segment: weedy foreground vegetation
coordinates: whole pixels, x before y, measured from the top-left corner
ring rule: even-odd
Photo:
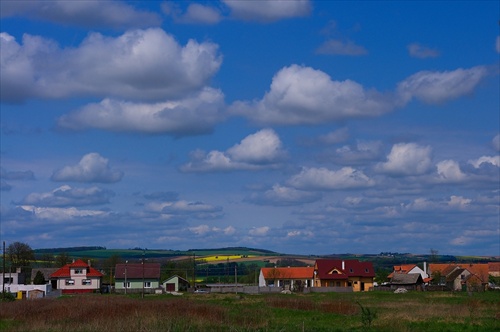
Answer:
[[[466,293],[416,292],[397,294],[386,292],[368,292],[364,293],[292,294],[257,295],[235,294],[185,294],[181,296],[164,295],[148,296],[144,299],[136,296],[112,295],[89,295],[0,303],[0,330],[5,331],[191,331],[379,331],[500,331],[500,292],[477,293],[470,295]]]

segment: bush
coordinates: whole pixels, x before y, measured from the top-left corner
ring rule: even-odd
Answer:
[[[1,294],[0,301],[5,302],[10,302],[15,301],[16,297],[11,293],[9,292],[5,292],[5,291],[0,293]]]

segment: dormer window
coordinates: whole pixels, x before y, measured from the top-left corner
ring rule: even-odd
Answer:
[[[369,273],[369,270],[367,269],[364,270],[366,271],[364,272]]]
[[[351,267],[350,272],[351,273],[353,273],[353,269]]]
[[[77,269],[74,269],[74,274],[83,274],[83,269],[79,268],[75,268]]]

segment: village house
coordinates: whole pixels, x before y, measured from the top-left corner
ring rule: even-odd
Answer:
[[[444,264],[443,263],[437,264],[430,263],[429,266],[429,271],[433,279],[438,278],[440,280],[434,280],[435,283],[448,286],[450,289],[455,290],[465,289],[470,290],[483,290],[487,289],[489,278],[489,267],[487,263],[481,264],[474,264],[468,263],[458,264],[454,263]]]
[[[273,267],[271,268],[261,268],[259,276],[259,287],[278,287],[289,290],[303,290],[304,288],[313,287],[314,267]]]
[[[160,286],[160,263],[126,263],[124,264],[117,264],[115,270],[115,291],[121,293],[137,293],[141,292],[148,293],[154,293]]]
[[[185,279],[177,275],[174,275],[169,278],[162,283],[163,287],[166,292],[172,292],[187,291],[190,286],[190,282]]]
[[[79,259],[60,268],[50,275],[50,279],[55,280],[56,289],[60,289],[63,294],[86,293],[94,292],[100,290],[102,273],[90,266],[90,261],[88,264]]]
[[[427,274],[426,267],[427,266],[425,262],[424,263],[424,268],[423,270],[415,264],[411,264],[397,265],[393,267],[393,271],[389,274],[387,278],[390,280],[397,274],[420,274],[421,277],[424,283],[426,283],[430,281],[429,275]]]
[[[317,260],[314,267],[314,287],[335,287],[348,288],[355,292],[370,290],[374,284],[375,271],[371,262],[361,262],[357,260],[324,259],[323,259]]]

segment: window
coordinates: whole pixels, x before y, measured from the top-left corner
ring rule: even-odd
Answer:
[[[76,282],[72,279],[66,279],[65,281],[65,285],[68,286],[73,286],[75,283]]]
[[[123,288],[130,288],[130,284],[131,286],[130,282],[125,282],[127,283],[123,282]]]
[[[351,273],[353,273],[353,269],[351,267],[350,272]]]
[[[83,269],[77,268],[78,269],[74,269],[74,274],[83,274]]]
[[[92,283],[91,279],[83,279],[82,281],[82,285],[91,285]]]
[[[144,282],[144,287],[147,288],[151,288],[151,282]]]
[[[366,271],[364,272],[369,273],[369,270],[367,269],[364,270]]]

